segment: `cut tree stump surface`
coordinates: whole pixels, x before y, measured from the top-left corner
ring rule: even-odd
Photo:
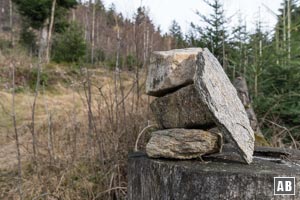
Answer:
[[[206,162],[202,162],[198,160],[183,161],[179,161],[164,159],[153,159],[149,158],[143,153],[134,153],[129,156],[128,173],[128,200],[210,200],[254,200],[275,200],[300,199],[300,168],[299,161],[282,160],[282,163],[277,160],[267,160],[254,157],[253,162],[249,166],[240,162],[227,160],[222,159],[222,153],[217,157],[208,157],[204,158]],[[273,196],[273,178],[279,176],[296,177],[296,196]],[[298,156],[293,156],[299,158],[300,153],[297,151]]]

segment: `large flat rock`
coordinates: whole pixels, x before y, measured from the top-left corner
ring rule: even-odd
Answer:
[[[190,159],[199,157],[203,155],[218,152],[220,151],[222,139],[218,134],[210,132],[197,129],[166,129],[162,130],[153,132],[150,140],[146,146],[146,152],[149,157],[158,158],[186,159]]]
[[[246,163],[251,163],[254,149],[254,133],[251,127],[244,107],[237,94],[236,90],[230,81],[217,59],[210,53],[208,49],[205,49],[197,55],[197,66],[194,83],[197,90],[202,101],[208,108],[215,122],[223,133],[225,138],[231,142],[237,149],[239,153]]]
[[[154,96],[162,96],[179,88],[186,85],[193,83],[193,78],[195,73],[196,63],[196,55],[203,50],[200,48],[188,48],[186,49],[176,49],[168,51],[160,51],[154,52],[151,56],[150,60],[150,64],[148,67],[148,71],[146,83],[146,94]]]
[[[158,125],[163,129],[170,128],[205,128],[213,126],[215,124],[212,118],[210,113],[207,108],[202,102],[197,91],[193,85],[189,85],[180,89],[177,91],[167,95],[157,98],[152,102],[150,106]]]
[[[299,160],[283,160],[279,162],[272,160],[262,159],[255,157],[253,161],[249,166],[242,163],[219,159],[214,159],[211,161],[207,157],[204,162],[196,160],[178,161],[163,159],[152,159],[141,153],[134,153],[129,156],[128,171],[128,200],[221,200],[295,200],[300,199],[300,173]],[[296,191],[295,196],[274,196],[274,177],[286,177],[296,177]]]

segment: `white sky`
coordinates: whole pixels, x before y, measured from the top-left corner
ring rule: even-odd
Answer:
[[[191,21],[199,25],[200,18],[195,13],[197,9],[201,14],[208,15],[211,10],[202,0],[102,0],[107,9],[111,3],[115,4],[118,12],[122,12],[123,16],[128,18],[132,18],[137,9],[141,5],[149,9],[149,14],[155,25],[160,26],[163,32],[168,31],[172,20],[175,19],[180,25],[183,31],[186,32],[189,30]],[[245,19],[248,31],[253,31],[255,27],[255,22],[260,18],[266,30],[271,30],[276,22],[276,17],[262,5],[263,4],[276,13],[277,13],[281,3],[284,0],[220,0],[224,7],[226,18],[231,17],[230,26],[232,27],[238,24],[239,10],[243,19]]]

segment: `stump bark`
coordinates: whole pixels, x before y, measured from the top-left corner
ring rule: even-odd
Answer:
[[[163,159],[150,159],[142,153],[134,153],[129,156],[128,187],[128,199],[131,200],[229,200],[275,200],[300,199],[300,166],[291,161],[285,161],[281,162],[254,158],[253,164],[248,165],[242,163],[214,158],[214,162],[203,162],[197,160],[183,161],[178,161]],[[274,196],[273,178],[279,176],[296,177],[296,192],[295,196]],[[206,157],[206,161],[210,159]]]

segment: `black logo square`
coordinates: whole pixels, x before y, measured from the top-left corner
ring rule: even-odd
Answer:
[[[295,177],[274,177],[274,195],[295,195]]]

